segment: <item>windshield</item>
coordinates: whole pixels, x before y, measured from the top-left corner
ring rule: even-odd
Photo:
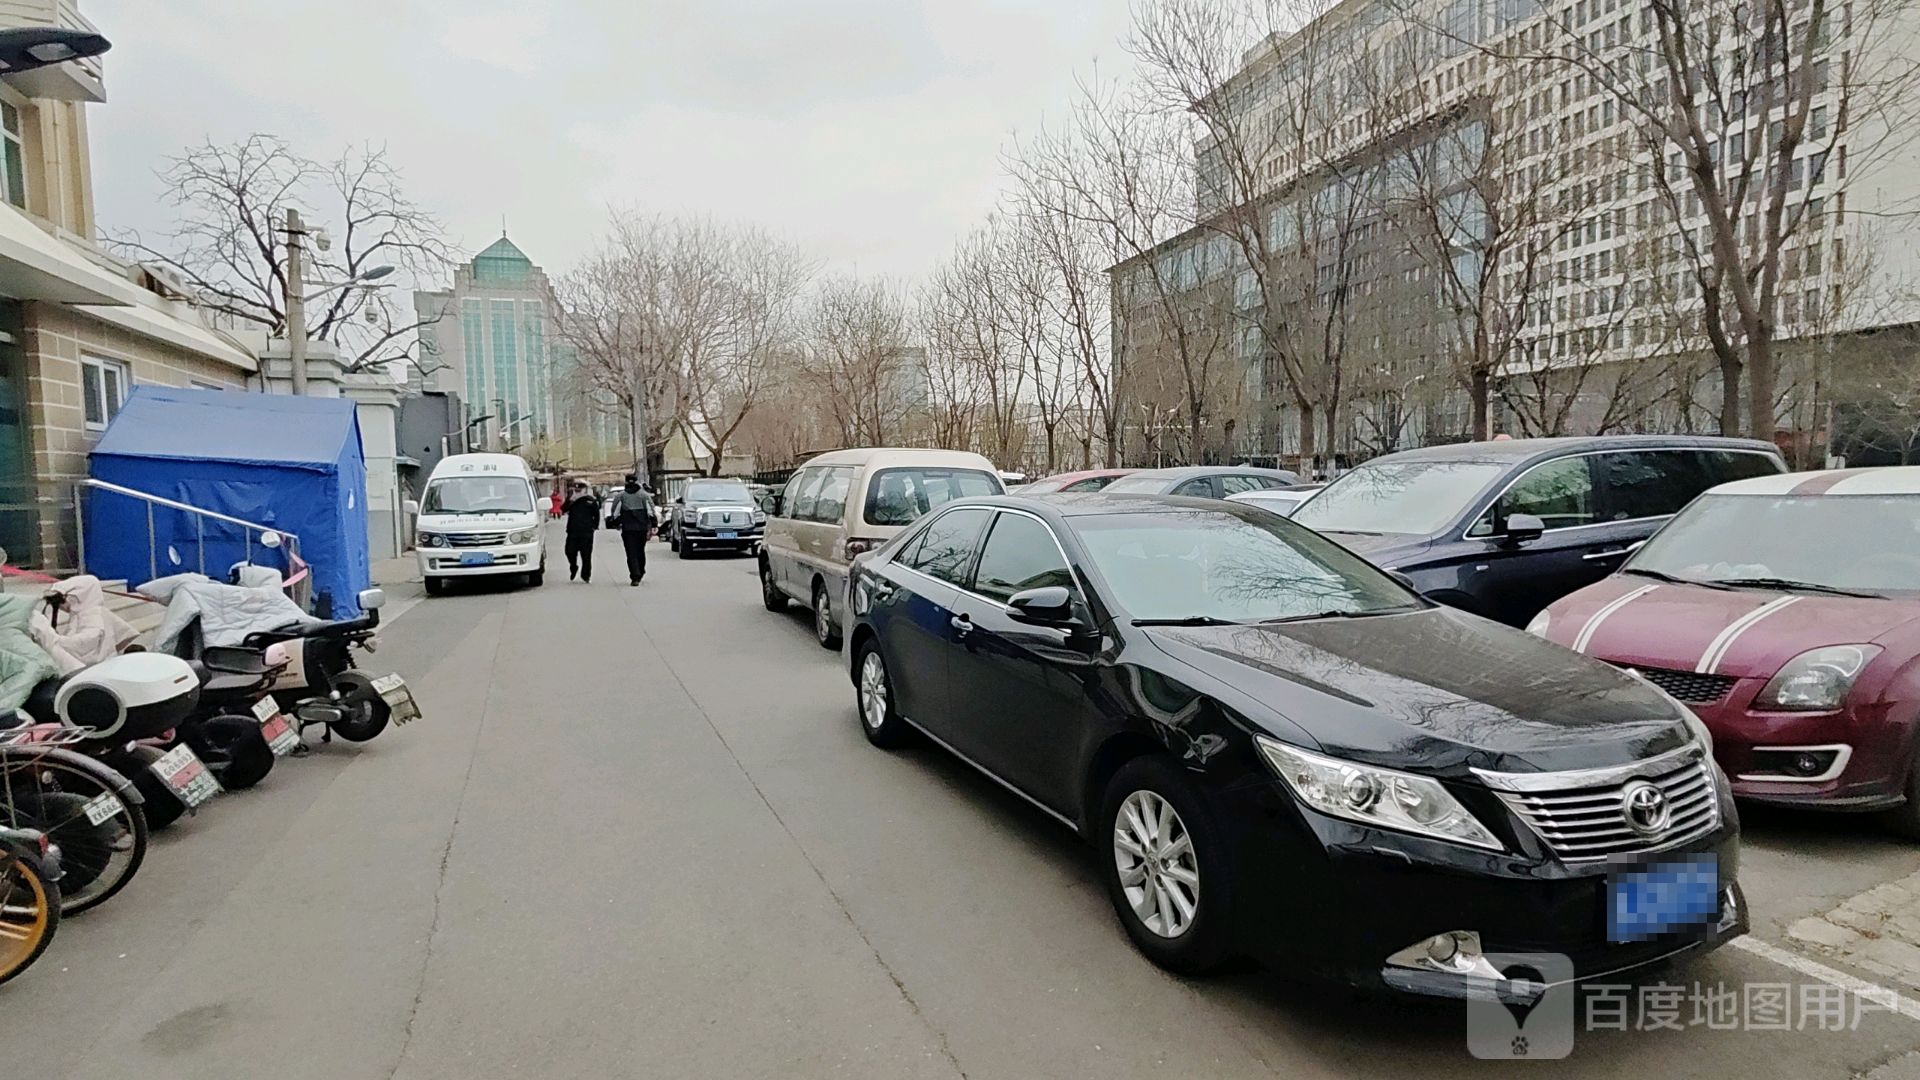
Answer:
[[[1238,622],[1309,617],[1329,612],[1362,614],[1411,608],[1419,603],[1407,590],[1367,563],[1332,542],[1273,516],[1204,510],[1099,516],[1073,518],[1073,527],[1126,615],[1141,620],[1213,619]]]
[[[1920,591],[1920,496],[1791,496],[1707,495],[1694,502],[1642,548],[1625,567],[1695,581],[1774,579],[1876,593]]]
[[[1126,493],[1153,494],[1164,491],[1168,483],[1167,477],[1160,475],[1136,475],[1121,478],[1106,486],[1103,491],[1109,493],[1122,494]]]
[[[696,481],[688,484],[683,497],[687,503],[724,503],[750,506],[755,504],[750,491],[744,483],[732,481]]]
[[[1317,493],[1297,510],[1292,519],[1319,531],[1429,535],[1439,531],[1460,516],[1481,492],[1506,473],[1508,465],[1479,461],[1429,461],[1407,462],[1377,461],[1352,470]]]
[[[526,481],[508,476],[463,476],[438,480],[429,485],[421,506],[421,514],[446,514],[532,512],[530,488]]]

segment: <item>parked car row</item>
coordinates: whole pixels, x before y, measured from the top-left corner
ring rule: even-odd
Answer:
[[[807,601],[823,645],[843,638],[862,728],[877,746],[926,737],[1090,840],[1121,923],[1142,952],[1175,971],[1205,971],[1238,954],[1322,970],[1359,985],[1458,995],[1478,979],[1521,999],[1541,987],[1506,979],[1490,957],[1504,950],[1563,952],[1581,978],[1699,953],[1745,930],[1733,796],[1864,809],[1891,808],[1913,829],[1920,788],[1914,765],[1920,673],[1920,469],[1789,475],[1772,446],[1734,439],[1628,437],[1468,444],[1381,457],[1312,492],[1245,468],[1064,475],[1001,496],[985,459],[926,451],[853,451],[817,459],[795,475],[770,523],[760,579],[768,608]],[[873,518],[876,477],[886,469],[933,470],[938,494]],[[1229,475],[1273,481],[1229,492]]]

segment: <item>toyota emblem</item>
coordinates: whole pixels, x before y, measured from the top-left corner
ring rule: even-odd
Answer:
[[[1652,837],[1665,830],[1670,821],[1671,806],[1665,792],[1654,784],[1644,781],[1634,781],[1623,789],[1621,797],[1622,813],[1629,828],[1638,835]]]

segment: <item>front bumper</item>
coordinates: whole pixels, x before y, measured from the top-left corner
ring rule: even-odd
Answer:
[[[1878,810],[1902,804],[1915,741],[1916,710],[1910,707],[1903,713],[1888,703],[1855,704],[1833,712],[1797,713],[1758,711],[1750,707],[1767,680],[1742,678],[1719,703],[1691,706],[1713,734],[1715,758],[1731,781],[1735,796],[1749,801],[1837,810]],[[1788,758],[1803,749],[1832,765],[1810,776],[1790,776],[1783,768]]]
[[[490,547],[433,547],[416,549],[418,564],[423,577],[457,577],[534,572],[541,567],[544,543],[537,540],[523,545],[502,545]],[[471,555],[491,555],[491,563],[462,563],[462,558]]]
[[[1257,783],[1241,789],[1227,818],[1247,823],[1238,843],[1245,881],[1235,907],[1241,945],[1251,955],[1281,969],[1302,967],[1354,986],[1429,995],[1468,997],[1469,981],[1463,974],[1389,965],[1388,958],[1435,935],[1458,931],[1476,932],[1486,954],[1560,954],[1571,964],[1573,982],[1626,976],[1640,969],[1707,952],[1748,929],[1745,901],[1738,884],[1738,826],[1731,803],[1723,798],[1720,827],[1693,841],[1627,861],[1570,864],[1539,854],[1486,852],[1371,829],[1302,810],[1273,784]],[[1645,941],[1614,943],[1606,940],[1608,875],[1633,866],[1708,853],[1717,859],[1722,908],[1719,918]]]
[[[712,546],[727,545],[746,547],[759,542],[764,535],[764,525],[724,528],[707,528],[689,524],[683,524],[678,527],[680,542]],[[732,534],[722,537],[723,533]]]

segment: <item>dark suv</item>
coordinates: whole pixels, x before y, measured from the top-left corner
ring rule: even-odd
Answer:
[[[1621,436],[1490,441],[1434,447],[1385,455],[1348,472],[1303,505],[1293,519],[1331,537],[1388,571],[1399,572],[1432,599],[1520,627],[1548,604],[1611,573],[1668,518],[1705,490],[1723,482],[1787,470],[1776,448],[1762,441],[1692,436]]]
[[[668,518],[667,530],[670,547],[685,559],[697,549],[727,549],[750,552],[762,539],[766,518],[748,485],[744,481],[729,479],[692,479],[674,503]]]

